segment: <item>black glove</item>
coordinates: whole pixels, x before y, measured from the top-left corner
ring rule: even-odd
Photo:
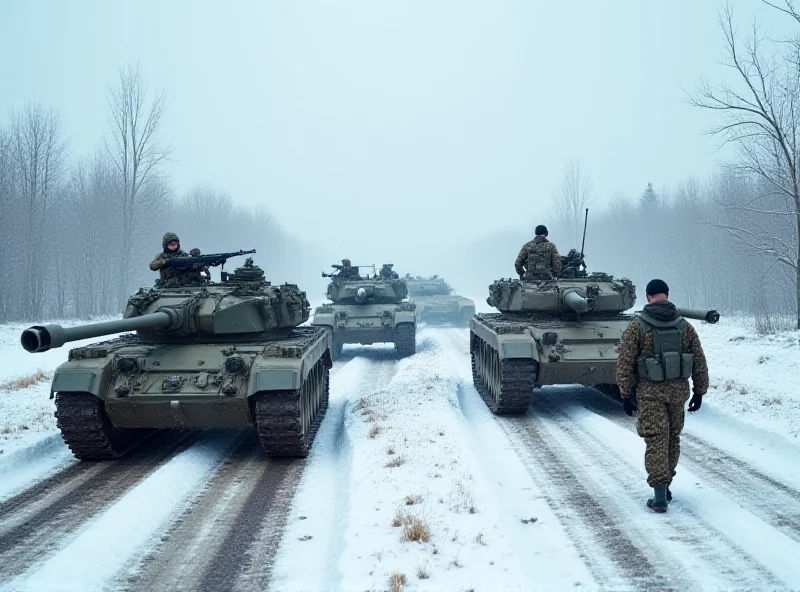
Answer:
[[[622,402],[624,411],[628,416],[633,416],[633,412],[638,410],[638,406],[636,400],[635,395],[633,395],[625,398],[624,397]]]
[[[702,404],[702,399],[703,395],[699,394],[694,394],[691,399],[689,403],[688,410],[690,412],[694,412],[699,410]]]

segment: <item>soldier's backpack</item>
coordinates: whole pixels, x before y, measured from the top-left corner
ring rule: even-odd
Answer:
[[[535,279],[552,278],[553,274],[548,260],[546,242],[542,242],[534,245],[528,249],[524,265],[525,269],[525,279]]]
[[[637,374],[640,378],[658,382],[680,378],[688,379],[692,375],[693,361],[693,355],[683,348],[683,337],[688,324],[684,318],[680,317],[670,321],[660,321],[645,312],[641,312],[635,317],[639,326],[640,344],[645,333],[651,331],[653,340],[653,348],[652,355],[642,355],[637,358]]]

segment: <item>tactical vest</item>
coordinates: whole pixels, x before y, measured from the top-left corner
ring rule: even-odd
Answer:
[[[679,378],[687,379],[692,376],[693,360],[693,355],[683,348],[683,337],[688,324],[686,320],[680,317],[670,321],[660,321],[645,312],[641,312],[635,317],[639,326],[640,344],[644,335],[648,331],[652,332],[653,344],[652,356],[646,352],[637,358],[637,374],[639,378],[657,382],[662,382]]]
[[[533,246],[528,249],[524,266],[525,270],[524,279],[528,280],[533,279],[551,279],[553,275],[549,262],[547,260],[546,245],[549,243],[540,243]]]

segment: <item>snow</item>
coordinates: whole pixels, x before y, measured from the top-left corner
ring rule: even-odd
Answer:
[[[800,331],[796,331],[764,336],[756,335],[749,322],[743,319],[722,317],[716,326],[694,321],[709,363],[710,379],[710,389],[702,404],[717,409],[721,409],[752,425],[782,434],[796,441],[800,441],[800,351]]]
[[[314,589],[385,590],[393,573],[405,575],[405,590],[522,590],[532,582],[544,589],[594,584],[564,532],[533,484],[485,411],[472,402],[468,414],[478,429],[465,418],[459,396],[464,370],[440,342],[437,329],[419,331],[416,356],[392,363],[392,349],[358,348],[359,356],[340,367],[332,381],[331,407],[292,507],[282,549],[276,560],[271,590],[285,592]],[[395,526],[395,519],[419,519],[429,531],[428,541],[403,541],[404,526]],[[318,572],[302,569],[308,556],[323,557],[327,568]],[[477,443],[475,434],[484,427],[489,428]],[[331,505],[336,505],[335,520],[330,519]]]
[[[21,332],[32,323],[0,325],[0,500],[70,464],[74,459],[59,436],[54,415],[55,407],[50,397],[50,380],[55,369],[66,360],[70,349],[99,339],[84,340],[42,353],[32,354],[22,348],[19,341]],[[15,380],[29,378],[41,371],[41,378],[29,386],[12,390],[4,386]],[[77,320],[52,321],[67,327],[83,323]],[[92,321],[101,322],[116,317],[104,317]]]
[[[51,590],[60,592],[102,590],[107,588],[107,583],[145,547],[149,546],[154,536],[169,519],[190,503],[192,494],[210,477],[214,470],[230,453],[237,433],[229,431],[216,431],[209,433],[188,449],[175,457],[135,487],[94,520],[72,541],[40,566],[36,566],[9,584],[10,588],[17,591],[32,590],[43,592]]]

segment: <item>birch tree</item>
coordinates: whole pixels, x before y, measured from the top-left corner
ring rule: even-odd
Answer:
[[[740,160],[732,165],[738,174],[752,176],[760,181],[757,192],[737,201],[724,203],[724,207],[747,214],[747,224],[709,221],[712,225],[736,238],[754,254],[767,260],[770,264],[788,268],[792,272],[794,287],[793,293],[797,328],[800,329],[800,184],[798,165],[798,137],[800,119],[800,43],[783,44],[769,40],[754,21],[744,37],[739,36],[735,26],[731,7],[727,4],[720,14],[720,23],[725,39],[728,64],[734,72],[736,83],[712,85],[705,81],[699,84],[690,100],[698,107],[717,112],[724,122],[709,131],[735,147]],[[793,11],[791,3],[787,2],[787,10]]]
[[[134,239],[138,223],[143,212],[148,206],[153,207],[152,200],[158,196],[158,191],[148,191],[148,185],[155,181],[161,167],[169,157],[172,149],[162,145],[158,135],[166,107],[165,94],[156,92],[148,104],[148,87],[141,75],[138,64],[134,66],[125,66],[120,71],[117,85],[109,89],[108,99],[110,110],[110,123],[112,139],[106,146],[119,178],[121,224],[120,235],[120,256],[119,267],[121,272],[117,288],[119,300],[124,300],[128,291]]]
[[[21,216],[16,222],[22,230],[17,239],[23,254],[22,283],[21,301],[23,314],[33,318],[38,317],[42,314],[44,299],[43,289],[47,267],[44,231],[48,216],[55,205],[57,184],[61,179],[66,156],[66,145],[63,138],[63,128],[59,114],[40,104],[29,104],[11,114],[11,134],[12,154],[16,170],[16,184],[22,208]]]
[[[555,195],[558,211],[558,216],[569,230],[571,244],[577,247],[580,243],[585,210],[591,203],[590,184],[588,176],[577,159],[571,159],[564,169],[561,183],[557,189]]]

